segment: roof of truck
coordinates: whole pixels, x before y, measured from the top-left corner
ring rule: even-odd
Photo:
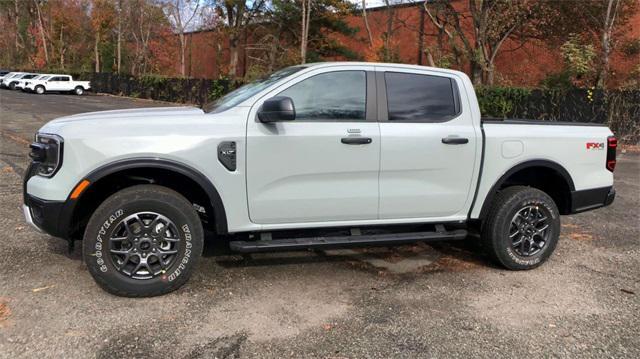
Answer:
[[[310,68],[316,68],[336,66],[377,66],[392,67],[416,70],[426,70],[446,73],[462,75],[467,75],[460,71],[442,68],[417,65],[410,64],[394,63],[370,62],[361,62],[339,61],[334,62],[319,62],[303,64],[298,66],[304,66]]]

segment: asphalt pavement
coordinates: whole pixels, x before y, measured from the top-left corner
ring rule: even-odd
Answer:
[[[41,234],[26,225],[22,216],[22,176],[27,164],[27,151],[35,131],[50,119],[64,115],[101,110],[168,105],[168,104],[110,96],[36,95],[0,89],[0,261],[0,358],[111,358],[128,357],[209,358],[304,358],[477,357],[495,358],[532,357],[640,357],[640,153],[620,153],[616,177],[617,199],[610,207],[563,218],[562,236],[555,253],[546,264],[532,271],[510,272],[492,265],[481,253],[473,236],[464,242],[357,250],[279,253],[239,257],[220,249],[220,244],[207,243],[206,254],[188,284],[174,293],[154,298],[130,299],[113,296],[99,289],[82,263],[79,246],[69,254],[66,242]]]

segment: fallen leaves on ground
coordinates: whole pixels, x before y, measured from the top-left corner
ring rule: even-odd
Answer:
[[[568,237],[573,240],[582,241],[590,241],[594,239],[593,235],[589,233],[582,231],[580,226],[570,223],[566,223],[568,224],[563,224],[562,228],[564,232],[568,232]]]
[[[624,144],[620,145],[622,153],[640,153],[640,145],[633,145]]]
[[[447,255],[440,258],[435,262],[431,265],[425,267],[424,271],[428,272],[435,271],[439,271],[443,270],[456,272],[470,270],[478,267],[481,265],[478,260],[472,259],[463,259]]]
[[[569,238],[573,240],[584,241],[589,241],[594,239],[592,235],[587,233],[578,232],[574,232],[569,234]]]
[[[1,323],[7,320],[11,314],[11,312],[6,302],[0,299],[0,323]]]

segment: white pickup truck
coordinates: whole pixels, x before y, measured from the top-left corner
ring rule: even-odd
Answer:
[[[37,93],[38,94],[44,94],[47,92],[71,92],[77,95],[83,95],[85,91],[89,90],[91,87],[89,81],[75,81],[72,76],[66,75],[50,75],[48,76],[44,76],[37,79],[30,80],[28,84],[24,88],[25,90]]]
[[[560,234],[560,216],[607,206],[614,200],[613,173],[616,162],[616,141],[608,127],[590,124],[508,120],[482,120],[474,89],[468,77],[462,72],[410,65],[365,63],[320,63],[285,68],[260,81],[243,86],[203,108],[175,107],[96,112],[54,119],[39,130],[31,147],[32,162],[24,181],[24,214],[28,223],[52,235],[70,240],[83,239],[83,257],[94,279],[105,291],[124,296],[151,296],[170,292],[186,282],[203,250],[205,230],[217,241],[228,241],[231,249],[242,253],[371,245],[390,245],[421,241],[464,239],[469,231],[477,231],[489,257],[510,270],[532,269],[542,263],[552,254]]]

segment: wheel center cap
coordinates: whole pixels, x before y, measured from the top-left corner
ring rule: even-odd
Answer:
[[[141,250],[145,251],[150,249],[151,248],[151,244],[150,241],[146,240],[144,240],[140,242],[139,246],[140,250]]]

